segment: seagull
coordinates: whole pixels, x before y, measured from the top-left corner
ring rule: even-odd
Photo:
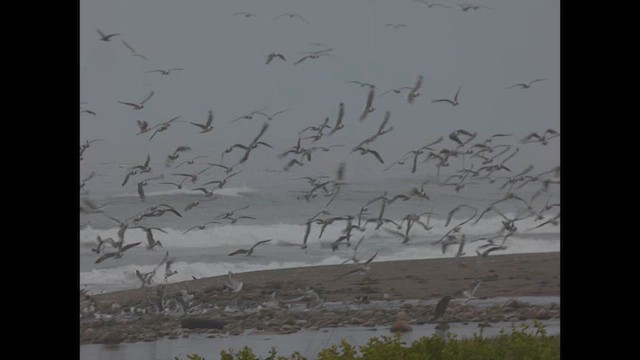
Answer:
[[[236,16],[244,16],[246,18],[255,17],[259,16],[257,15],[252,13],[242,12],[237,12],[233,15]]]
[[[180,151],[181,152],[189,151],[192,149],[188,146],[180,146],[173,152],[175,153],[167,155],[167,159],[165,161],[165,167],[170,167],[173,163],[179,156]]]
[[[118,100],[119,103],[131,106],[133,109],[134,110],[139,110],[144,108],[144,103],[150,99],[154,94],[154,91],[151,91],[151,92],[143,101],[138,104],[130,102],[126,102],[120,101]]]
[[[431,321],[434,321],[443,316],[446,311],[449,302],[452,298],[451,296],[447,295],[446,295],[438,302],[436,306],[434,311],[434,315]]]
[[[290,110],[291,109],[287,109],[275,113],[271,115],[268,115],[260,111],[256,111],[255,113],[265,116],[269,122],[270,121],[273,120],[277,115],[281,114]]]
[[[99,254],[102,248],[104,248],[105,244],[106,243],[110,244],[114,247],[118,247],[115,241],[111,238],[103,239],[99,235],[95,238],[98,242],[97,248],[93,248],[90,250],[98,254]]]
[[[187,177],[184,177],[180,183],[166,182],[159,182],[159,184],[168,184],[173,185],[177,187],[177,189],[182,189],[183,184],[187,179]]]
[[[231,123],[243,119],[253,119],[253,115],[257,113],[261,112],[267,109],[269,107],[264,107],[257,110],[251,112],[251,113],[247,115],[243,115],[229,122]]]
[[[172,68],[167,70],[159,69],[148,71],[145,73],[151,73],[158,72],[163,75],[169,75],[172,71],[176,71],[185,70],[181,68]]]
[[[405,28],[409,28],[409,26],[405,24],[395,24],[388,23],[384,25],[386,26],[384,27],[392,27],[394,29]]]
[[[137,226],[133,228],[139,228],[143,230],[146,234],[146,237],[148,244],[146,247],[147,250],[153,250],[154,247],[158,246],[163,247],[163,246],[160,241],[156,241],[153,236],[152,230],[157,230],[166,233],[166,231],[160,228],[151,228],[143,226]]]
[[[549,140],[556,137],[560,136],[560,134],[556,131],[552,129],[547,129],[543,134],[541,137],[537,132],[533,132],[521,140],[521,143],[526,144],[526,143],[539,142],[543,145],[547,145]],[[538,140],[530,140],[534,138]],[[548,134],[551,136],[547,137],[547,135]]]
[[[117,248],[117,252],[107,253],[105,254],[96,260],[95,263],[100,263],[105,260],[112,257],[115,259],[119,259],[123,256],[125,251],[140,244],[142,242],[138,242],[130,244],[123,246],[122,247],[122,243],[118,243],[121,245]]]
[[[363,111],[363,112],[359,118],[360,122],[366,119],[367,115],[375,110],[375,108],[373,108],[373,100],[375,96],[375,86],[371,86],[368,95],[365,107]]]
[[[139,128],[139,132],[135,135],[138,135],[146,133],[153,129],[154,128],[149,128],[148,122],[146,121],[141,120],[137,120],[137,125]]]
[[[357,81],[350,81],[347,83],[352,83],[360,85],[361,87],[365,87],[366,86],[370,88],[375,88],[376,86],[370,83],[365,83]]]
[[[95,170],[94,172],[93,170],[87,177],[82,180],[81,179],[80,185],[80,189],[82,189],[85,185],[86,182],[93,178],[96,174]]]
[[[384,164],[384,162],[380,155],[377,151],[372,150],[368,148],[365,148],[361,146],[358,146],[351,152],[360,151],[361,156],[362,155],[366,155],[364,154],[370,153],[375,156],[377,160]]]
[[[449,134],[449,138],[453,141],[457,143],[459,146],[457,147],[461,147],[465,145],[476,137],[477,133],[471,133],[463,129],[459,129]],[[464,135],[469,137],[465,142],[461,141],[459,137],[460,135]]]
[[[171,268],[171,266],[175,260],[176,259],[169,259],[171,260],[167,260],[165,266],[165,273],[164,278],[166,283],[169,277],[178,273],[177,270],[172,271]]]
[[[259,145],[268,146],[266,147],[272,148],[272,146],[264,142],[258,141],[260,138],[266,131],[270,123],[266,122],[263,126],[260,132],[249,145],[245,147],[245,154],[238,163],[243,163],[248,159],[250,152],[254,149]],[[235,145],[239,145],[241,144],[237,144]]]
[[[226,184],[227,180],[236,175],[241,172],[239,171],[228,175],[222,180],[216,180],[208,182],[204,184],[201,185],[204,186],[216,183],[218,184],[218,189],[220,189]]]
[[[232,292],[237,292],[241,291],[244,283],[236,279],[232,278],[232,274],[233,274],[230,270],[228,273],[228,279],[229,280],[225,281],[224,288],[225,289]]]
[[[266,64],[270,64],[275,58],[279,58],[285,62],[286,62],[286,58],[282,54],[278,53],[271,53],[267,55],[267,57]]]
[[[164,178],[164,174],[161,174],[160,176],[148,178],[141,181],[137,183],[137,186],[138,194],[140,198],[143,202],[145,201],[144,186],[148,185],[147,181],[149,180],[153,180],[160,179]]]
[[[522,89],[529,89],[533,83],[543,81],[547,79],[536,79],[525,83],[518,83],[514,85],[507,88],[508,89],[514,88],[515,87],[519,87]]]
[[[478,10],[482,8],[489,9],[493,9],[493,8],[483,5],[464,4],[457,4],[461,7],[462,11],[466,11],[465,12],[471,9],[476,10]]]
[[[175,117],[166,122],[160,124],[153,128],[157,128],[150,138],[149,137],[149,141],[153,139],[153,138],[158,132],[162,132],[168,129],[173,121],[174,121],[180,118],[182,116],[179,116]]]
[[[146,60],[150,60],[148,58],[143,55],[139,53],[130,45],[123,39],[122,42],[131,52],[132,56],[135,56],[140,57]]]
[[[86,109],[81,109],[80,111],[80,115],[82,113],[88,113],[94,116],[98,115],[93,111]]]
[[[422,85],[423,77],[422,75],[419,75],[415,85],[414,86],[408,94],[407,97],[407,101],[409,104],[413,104],[415,98],[422,94],[419,91]]]
[[[286,16],[290,18],[298,18],[300,19],[309,25],[312,25],[306,19],[301,16],[297,14],[291,13],[284,13],[272,19],[273,20],[275,20],[284,16]]]
[[[380,97],[387,94],[392,92],[396,94],[400,94],[403,90],[409,90],[413,89],[412,87],[408,86],[404,86],[402,87],[394,88],[386,91],[377,96],[378,97]]]
[[[316,59],[322,56],[329,56],[336,57],[338,56],[331,54],[325,52],[331,50],[331,49],[328,50],[323,50],[306,55],[300,59],[295,62],[294,65],[297,65],[301,63],[307,59]]]
[[[194,161],[201,158],[205,158],[208,156],[204,155],[200,155],[202,156],[197,156],[189,160],[186,160],[182,162],[175,167],[174,166],[174,170],[185,164],[192,165],[196,162]]]
[[[456,106],[459,104],[458,100],[458,96],[460,92],[461,88],[461,86],[459,86],[459,88],[456,93],[453,101],[449,99],[438,99],[432,100],[432,103],[441,102],[447,102],[451,104],[452,106]]]
[[[373,256],[363,263],[359,263],[357,264],[357,268],[353,270],[339,276],[334,280],[336,280],[340,279],[346,276],[353,274],[358,273],[362,275],[367,274],[370,269],[370,264],[377,255],[378,253],[377,251]]]
[[[209,110],[208,115],[207,122],[204,124],[200,124],[191,122],[189,123],[200,128],[201,129],[200,133],[204,133],[209,132],[215,128],[211,126],[213,119],[213,114],[212,110]]]
[[[273,240],[272,239],[269,239],[265,240],[259,241],[250,248],[248,250],[246,249],[239,249],[229,254],[228,256],[233,256],[239,254],[245,254],[245,256],[249,256],[250,255],[253,253],[254,248],[263,243],[269,242]]]
[[[428,6],[428,8],[432,8],[437,6],[446,8],[450,8],[450,6],[445,5],[438,3],[429,3],[423,0],[412,0],[412,2],[416,2],[421,3]]]
[[[110,41],[111,38],[120,34],[118,33],[110,34],[108,35],[104,33],[99,29],[96,28],[95,30],[98,32],[101,38],[100,40],[103,41]]]
[[[197,225],[190,228],[183,232],[183,235],[186,234],[192,230],[198,229],[196,230],[202,230],[206,229],[206,225],[216,223],[214,224],[219,224],[219,222],[215,221],[212,221],[208,222],[203,225]]]

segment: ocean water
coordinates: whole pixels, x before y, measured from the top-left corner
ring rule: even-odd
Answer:
[[[346,221],[336,221],[328,226],[319,240],[320,226],[313,223],[306,249],[301,248],[305,232],[305,222],[325,207],[330,197],[319,196],[309,201],[296,199],[296,192],[308,189],[307,181],[297,179],[303,174],[292,172],[274,172],[248,169],[233,179],[213,197],[207,198],[200,193],[185,189],[194,187],[187,181],[181,191],[170,185],[152,183],[147,187],[145,203],[138,197],[135,184],[120,185],[126,170],[115,164],[95,164],[82,171],[102,173],[87,183],[84,196],[105,207],[102,213],[80,215],[80,285],[93,293],[98,293],[140,287],[135,271],[149,272],[159,264],[167,252],[175,260],[171,269],[178,272],[166,280],[172,282],[250,271],[321,265],[339,264],[353,255],[353,250],[343,243],[336,252],[331,250],[330,243],[337,239],[346,225]],[[371,175],[349,180],[328,208],[332,216],[356,215],[364,204],[387,191],[389,195],[406,193],[413,187],[419,187],[426,177],[429,181],[424,188],[431,200],[412,198],[407,201],[398,200],[386,206],[384,216],[398,221],[408,213],[434,212],[432,216],[425,215],[420,219],[433,227],[428,231],[416,224],[411,230],[411,241],[404,246],[401,238],[387,232],[384,228],[395,229],[393,225],[385,225],[375,231],[375,223],[368,224],[364,232],[353,231],[352,245],[365,236],[356,256],[365,260],[378,251],[374,262],[396,260],[453,257],[457,251],[458,245],[451,245],[444,254],[441,245],[432,245],[458,223],[473,215],[473,210],[463,209],[455,213],[449,225],[445,226],[447,214],[458,205],[464,204],[483,210],[491,203],[504,197],[505,189],[498,189],[500,182],[468,186],[459,192],[439,184],[435,171],[428,174],[411,174],[407,168],[399,174],[371,170]],[[125,243],[142,242],[118,259],[111,258],[95,265],[98,255],[90,250],[97,245],[96,237],[117,239],[118,224],[106,215],[122,220],[133,216],[154,204],[171,204],[183,217],[170,213],[140,221],[140,225],[162,228],[166,233],[153,231],[155,239],[162,243],[162,247],[146,250],[146,234],[140,229],[129,228],[125,234]],[[545,220],[536,220],[533,215],[516,222],[517,232],[506,240],[506,249],[493,254],[548,252],[560,251],[560,226],[549,225],[529,230],[559,213],[559,207],[544,213]],[[465,256],[476,256],[476,249],[487,242],[473,239],[492,236],[501,230],[503,218],[495,212],[488,212],[476,225],[471,221],[463,226],[459,234],[466,234]],[[190,228],[213,220],[222,213],[249,205],[247,209],[238,211],[235,215],[248,215],[256,219],[240,219],[235,225],[224,219],[201,230],[195,229],[183,234]],[[511,218],[526,212],[526,207],[521,201],[507,200],[495,206],[506,216]],[[551,185],[548,193],[537,197],[531,205],[536,211],[548,203],[559,203],[559,186]],[[527,200],[542,186],[538,183],[532,183],[512,192]],[[265,238],[273,240],[256,248],[251,256],[227,254],[241,248],[246,248]],[[199,176],[207,179],[225,176],[221,169],[214,168]],[[380,206],[380,202],[370,205],[368,217],[377,217]],[[154,283],[164,283],[164,266],[155,274]],[[164,170],[163,164],[152,164],[157,173],[171,173],[170,169]],[[184,212],[186,205],[196,200],[202,201],[200,205]],[[447,174],[440,174],[441,181]],[[113,251],[108,245],[106,251]]]

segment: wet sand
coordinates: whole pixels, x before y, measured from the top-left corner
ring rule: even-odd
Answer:
[[[304,295],[302,289],[312,287],[325,303],[348,302],[354,298],[366,295],[369,301],[398,301],[416,299],[436,301],[444,295],[453,295],[468,288],[474,279],[483,279],[475,295],[479,298],[532,296],[560,296],[560,252],[550,253],[495,255],[482,258],[476,257],[397,261],[372,263],[367,275],[355,274],[339,278],[356,267],[352,264],[271,270],[242,273],[233,276],[245,284],[239,293],[231,293],[222,288],[228,276],[220,276],[164,285],[163,291],[165,299],[178,296],[180,290],[185,290],[194,295],[193,304],[208,303],[211,307],[203,314],[198,314],[198,318],[215,319],[223,324],[221,329],[185,329],[180,325],[185,316],[141,314],[131,308],[142,309],[158,298],[158,286],[109,293],[91,296],[96,311],[81,319],[81,343],[107,343],[151,341],[161,337],[176,338],[190,333],[239,334],[248,329],[255,329],[277,333],[295,332],[301,329],[316,329],[322,327],[356,325],[388,325],[394,322],[397,309],[352,308],[348,311],[337,312],[312,302],[304,312],[281,309],[251,310],[271,299],[271,293],[277,289],[279,299],[290,299]],[[452,301],[441,321],[499,321],[560,318],[559,307],[536,306],[514,302],[483,308],[473,307],[473,301],[466,304],[462,299]],[[432,318],[434,305],[417,304],[406,303],[402,308],[409,313],[411,324],[429,323]]]

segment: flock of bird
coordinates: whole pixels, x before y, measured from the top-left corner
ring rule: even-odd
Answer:
[[[503,193],[502,197],[488,200],[484,209],[461,203],[452,209],[442,209],[438,215],[446,217],[446,233],[431,244],[441,247],[444,254],[450,246],[458,246],[453,257],[463,257],[465,244],[482,241],[475,254],[480,258],[507,248],[507,239],[518,232],[516,224],[524,219],[531,218],[540,223],[533,228],[559,224],[560,213],[550,214],[550,210],[561,207],[559,203],[549,203],[552,197],[549,188],[560,183],[560,166],[535,172],[532,165],[521,169],[513,160],[520,150],[530,146],[544,146],[561,135],[555,130],[547,129],[542,132],[532,132],[517,141],[508,141],[516,135],[501,133],[491,134],[483,138],[476,132],[462,129],[425,141],[424,145],[408,151],[398,159],[386,159],[377,139],[394,130],[391,112],[376,109],[377,99],[388,94],[403,95],[408,107],[423,99],[424,76],[418,75],[414,83],[386,90],[376,96],[378,88],[375,84],[345,79],[345,83],[368,89],[361,104],[350,104],[360,115],[352,118],[345,116],[346,103],[340,102],[337,107],[337,117],[327,116],[319,124],[300,128],[295,145],[281,149],[275,157],[283,162],[282,171],[288,171],[311,164],[314,152],[333,152],[335,148],[348,148],[350,153],[373,158],[382,171],[403,167],[409,173],[436,171],[439,178],[441,168],[456,169],[445,180],[433,181],[425,179],[402,193],[391,194],[386,191],[363,204],[354,204],[354,212],[347,214],[332,214],[331,204],[350,184],[346,178],[346,163],[342,158],[336,165],[336,175],[298,178],[307,182],[309,188],[296,194],[297,200],[309,202],[315,199],[326,199],[320,210],[303,224],[306,231],[300,235],[300,248],[306,250],[313,228],[319,228],[318,240],[322,237],[328,225],[343,223],[342,235],[331,242],[332,253],[348,247],[354,252],[344,263],[352,262],[354,267],[339,277],[367,273],[378,252],[364,259],[356,255],[360,245],[366,242],[366,235],[352,241],[370,227],[387,234],[404,244],[421,241],[411,233],[416,227],[431,231],[430,219],[436,212],[409,213],[399,219],[386,216],[388,208],[408,201],[429,202],[431,197],[425,186],[440,186],[435,191],[463,191],[468,185],[495,184]],[[118,225],[117,239],[97,237],[93,252],[97,253],[96,264],[112,259],[118,259],[142,242],[126,243],[125,232],[135,229],[145,232],[149,252],[164,245],[154,238],[154,232],[166,232],[152,225],[154,218],[165,216],[182,216],[205,201],[214,201],[216,191],[228,185],[242,172],[253,153],[260,151],[269,152],[280,146],[267,139],[269,127],[276,117],[283,116],[291,109],[282,109],[270,114],[267,107],[260,107],[229,121],[233,123],[243,120],[260,119],[264,121],[247,137],[218,154],[201,154],[185,159],[183,155],[193,150],[188,144],[180,146],[168,154],[164,162],[166,173],[154,176],[150,155],[140,154],[141,163],[128,167],[123,175],[122,186],[134,183],[141,203],[146,204],[145,187],[162,184],[202,193],[201,197],[182,208],[175,204],[154,204],[125,219],[119,219],[113,214],[107,214],[109,205],[98,205],[87,197],[81,198],[80,211],[85,214],[106,216]],[[180,123],[195,127],[198,134],[206,134],[215,129],[214,112],[210,109],[204,122],[183,121],[180,115],[154,125],[138,120],[138,135],[149,134],[148,140],[162,141],[159,134]],[[360,126],[367,120],[375,125],[368,136],[354,144],[324,145],[319,143],[348,126]],[[465,227],[477,223],[492,213],[502,218],[502,227],[497,233],[470,239],[465,233]],[[211,221],[193,226],[182,233],[201,231],[212,225],[227,221],[231,224],[256,218],[239,213],[251,207],[246,205],[211,217]],[[142,286],[151,286],[157,270],[164,266],[164,282],[178,272],[170,267],[177,261],[167,251],[160,263],[148,273],[135,270]],[[454,84],[458,88],[453,97],[434,98],[429,101],[439,107],[446,103],[455,108],[463,102],[462,85]],[[326,44],[313,43],[322,49],[306,52],[295,64],[327,56],[336,57]],[[138,101],[113,99],[133,111],[144,111],[146,103],[153,100],[154,90]],[[257,241],[252,247],[234,250],[227,256],[251,256],[259,246],[268,246],[273,239]],[[541,78],[505,87],[511,91],[525,91],[546,79]],[[85,159],[94,143],[104,139],[90,139],[80,145],[80,161]],[[311,25],[302,15],[284,12],[271,20],[290,19]],[[230,274],[225,289],[236,293],[242,290],[242,284]],[[529,199],[515,193],[526,185],[540,187]],[[507,203],[522,205],[517,215],[509,216],[500,207]],[[166,76],[186,69],[175,67],[146,71]],[[121,35],[97,30],[99,41],[108,42]],[[288,61],[282,53],[266,54],[266,65],[276,60]],[[462,11],[492,9],[482,5],[459,4]],[[80,180],[80,191],[84,190],[97,173],[93,172]],[[149,60],[123,40],[123,45],[136,57]],[[479,283],[463,293],[466,298],[473,299]],[[411,0],[433,8],[450,6],[418,0]],[[257,17],[257,14],[238,12],[234,16],[248,18]],[[224,172],[217,177],[209,179],[209,172],[216,169]],[[544,195],[548,195],[545,205],[535,201]],[[95,112],[82,108],[79,112],[97,116]],[[386,24],[395,30],[406,24]],[[463,220],[456,223],[454,215],[462,216]],[[370,119],[380,113],[382,120]],[[446,308],[447,298],[439,308]],[[235,161],[224,161],[235,155]]]

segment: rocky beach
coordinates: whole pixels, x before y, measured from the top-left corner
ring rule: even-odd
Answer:
[[[233,274],[233,278],[242,282],[241,291],[233,292],[224,286],[229,276],[220,276],[168,284],[153,284],[149,287],[101,294],[90,294],[80,291],[80,344],[110,344],[168,339],[206,333],[211,337],[240,335],[247,331],[280,334],[293,333],[302,329],[313,330],[332,327],[357,326],[388,329],[396,320],[399,312],[403,311],[409,324],[464,322],[489,323],[493,322],[556,319],[560,317],[560,307],[558,303],[535,304],[508,298],[560,296],[560,252],[501,255],[479,257],[373,262],[366,274],[343,275],[356,268],[352,264],[271,270]],[[445,294],[453,297],[444,314],[439,319],[433,319],[435,305]],[[471,300],[463,293],[475,280],[482,280]],[[478,306],[482,302],[493,298],[506,300]]]

